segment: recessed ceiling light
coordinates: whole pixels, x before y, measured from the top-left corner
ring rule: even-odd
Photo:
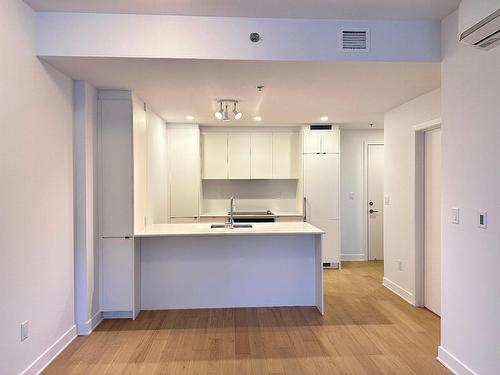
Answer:
[[[261,121],[262,119],[262,117],[260,116],[255,116],[254,119],[254,121]]]
[[[323,116],[319,119],[324,122],[329,120],[329,117],[327,116]]]
[[[189,115],[185,117],[187,121],[188,120],[190,121],[195,119],[194,118],[194,117],[190,115]]]

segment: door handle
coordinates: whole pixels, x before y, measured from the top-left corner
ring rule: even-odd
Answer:
[[[369,211],[370,214],[379,212],[379,211],[371,209]]]

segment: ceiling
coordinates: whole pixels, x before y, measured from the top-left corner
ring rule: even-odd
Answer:
[[[262,117],[262,125],[293,125],[319,122],[321,116],[328,116],[331,122],[351,128],[368,128],[371,122],[378,128],[383,128],[383,113],[413,98],[440,86],[440,63],[332,62],[293,62],[202,60],[51,57],[45,60],[74,79],[86,80],[97,88],[120,89],[131,89],[167,122],[193,122],[208,125],[220,125],[213,115],[217,107],[216,100],[220,98],[231,98],[241,100],[240,109],[245,116],[238,122],[233,121],[228,125],[256,125],[252,118],[257,115]],[[265,85],[261,93],[257,90],[257,85]],[[194,121],[187,121],[185,116],[194,116]]]
[[[105,13],[158,14],[198,16],[253,17],[302,18],[336,18],[369,19],[441,19],[457,9],[460,0],[313,0],[196,0],[170,0],[166,1],[156,0],[25,0],[31,7],[38,11],[92,12]]]

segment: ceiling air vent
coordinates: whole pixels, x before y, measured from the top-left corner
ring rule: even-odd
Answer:
[[[340,34],[340,47],[342,51],[359,52],[364,52],[369,51],[370,45],[370,34],[368,29],[354,29],[351,28],[347,29],[341,29]]]

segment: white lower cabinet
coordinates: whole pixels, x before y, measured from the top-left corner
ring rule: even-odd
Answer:
[[[310,223],[326,232],[323,237],[323,262],[332,264],[340,263],[340,241],[339,220],[325,219],[319,219],[315,220],[311,220]]]
[[[134,310],[134,283],[133,279],[134,271],[134,240],[131,238],[102,238],[102,281],[102,311],[107,312],[128,312]]]

